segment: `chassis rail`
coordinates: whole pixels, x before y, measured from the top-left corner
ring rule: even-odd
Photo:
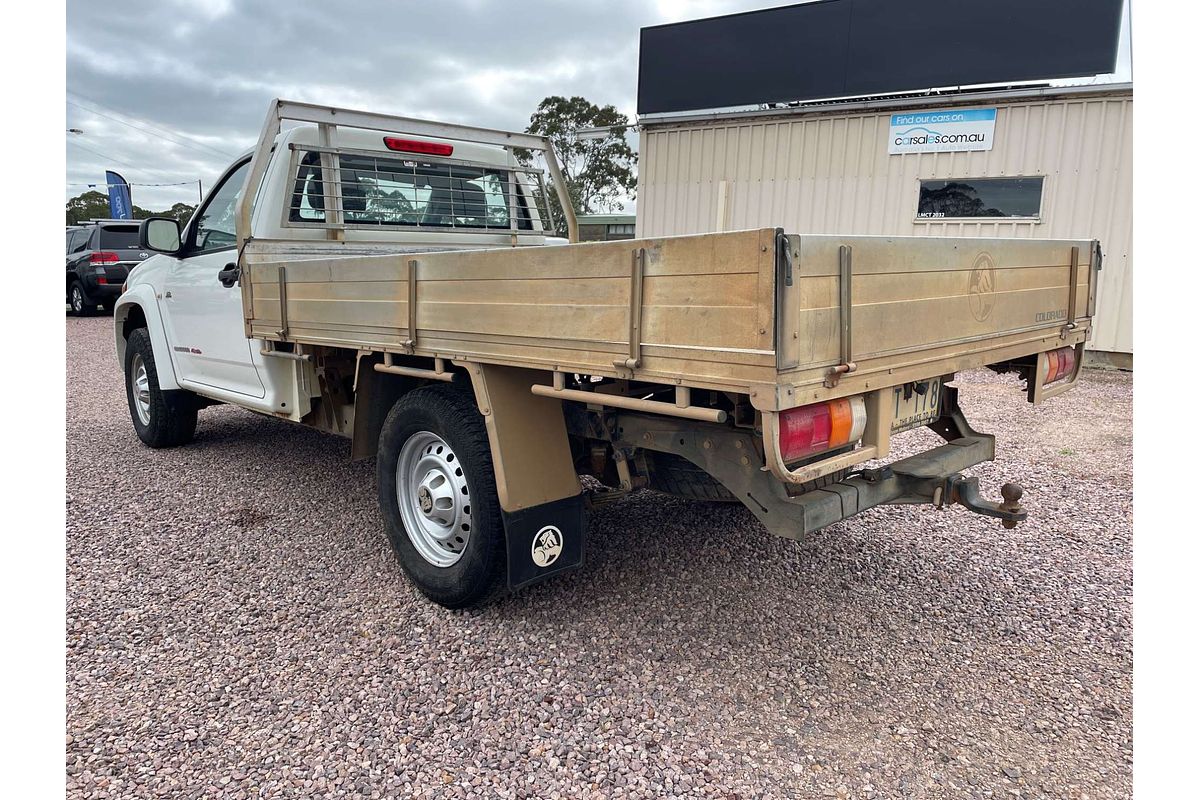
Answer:
[[[713,424],[702,424],[636,412],[587,410],[577,406],[568,410],[568,427],[572,432],[595,439],[607,439],[623,459],[631,459],[639,448],[677,454],[701,467],[746,505],[773,535],[799,540],[806,535],[882,504],[932,504],[939,507],[959,503],[970,511],[1001,519],[1007,528],[1025,519],[1028,513],[1018,504],[1022,491],[1016,484],[1005,484],[1001,504],[982,499],[977,478],[965,478],[960,472],[995,457],[995,437],[973,430],[957,406],[955,390],[944,387],[944,414],[928,426],[946,440],[946,444],[877,468],[864,469],[838,481],[805,491],[777,479],[768,467],[760,449],[761,438],[753,430]]]

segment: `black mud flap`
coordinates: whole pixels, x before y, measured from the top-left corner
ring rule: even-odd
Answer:
[[[581,494],[515,512],[502,512],[506,533],[509,589],[516,590],[553,576],[582,566],[584,558],[584,500]]]

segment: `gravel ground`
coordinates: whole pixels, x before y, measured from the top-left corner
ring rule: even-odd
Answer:
[[[1032,520],[1012,532],[968,512],[896,507],[873,510],[797,543],[771,538],[742,507],[708,507],[644,493],[604,507],[593,517],[586,568],[477,613],[450,613],[425,601],[408,585],[388,549],[374,499],[374,462],[348,463],[348,442],[227,406],[204,410],[195,444],[175,451],[150,451],[135,440],[114,358],[110,319],[67,319],[67,797],[898,797],[1128,797],[1131,790],[1131,380],[1126,374],[1091,372],[1074,392],[1034,410],[1010,379],[975,372],[959,378],[963,402],[977,428],[998,432],[1000,461],[976,469],[991,495],[1006,478],[1023,482]],[[898,443],[904,453],[933,443],[921,430]]]

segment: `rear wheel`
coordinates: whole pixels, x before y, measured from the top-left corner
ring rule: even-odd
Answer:
[[[659,451],[647,451],[650,458],[649,488],[682,498],[725,503],[738,502],[738,498],[723,485],[701,468],[685,458],[676,454]]]
[[[77,316],[91,316],[96,312],[97,306],[88,302],[80,283],[74,282],[70,287],[68,293],[69,302],[73,312]]]
[[[486,427],[471,396],[449,385],[420,388],[403,396],[389,412],[380,435],[377,464],[379,502],[390,542],[403,570],[423,594],[447,608],[459,608],[480,605],[502,590],[507,569],[504,533]]]
[[[188,392],[165,393],[160,389],[149,333],[143,328],[137,328],[128,337],[125,353],[125,380],[129,407],[134,428],[142,442],[153,448],[175,447],[192,441],[197,423],[197,404]]]

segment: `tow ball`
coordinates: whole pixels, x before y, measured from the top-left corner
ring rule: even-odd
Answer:
[[[972,512],[1001,519],[1004,528],[1012,529],[1027,518],[1028,512],[1022,508],[1019,501],[1023,495],[1023,489],[1019,484],[1011,482],[1003,484],[1001,488],[1002,502],[998,503],[984,499],[981,493],[977,477],[965,477],[959,474],[948,477],[942,495],[945,499],[945,504],[959,503]]]

